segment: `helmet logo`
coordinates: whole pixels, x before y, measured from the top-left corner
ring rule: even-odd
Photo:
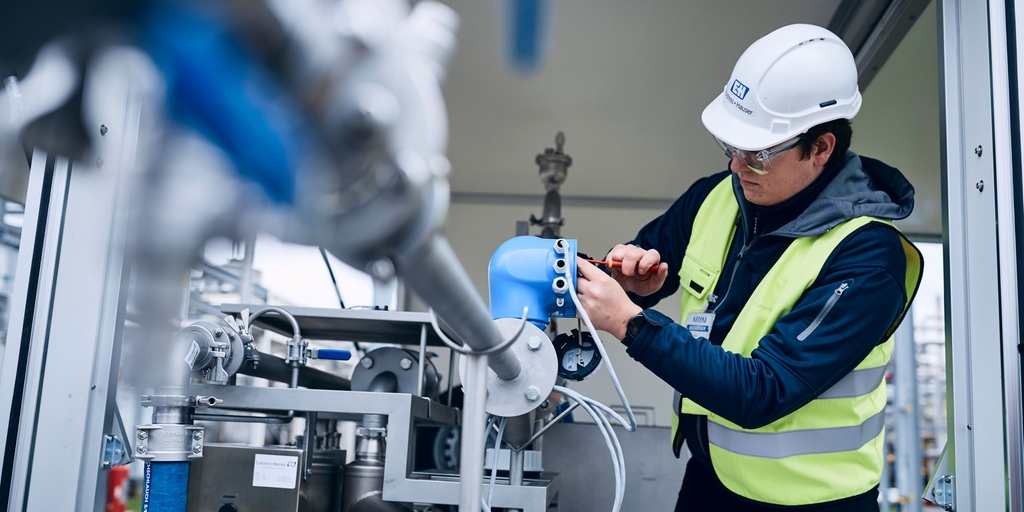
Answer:
[[[734,80],[734,81],[730,87],[730,92],[742,101],[745,97],[749,91],[749,88],[738,80]]]

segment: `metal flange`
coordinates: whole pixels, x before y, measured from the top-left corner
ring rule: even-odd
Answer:
[[[520,359],[522,370],[515,379],[508,380],[500,379],[493,370],[488,369],[487,378],[487,396],[485,410],[491,414],[504,417],[512,417],[525,414],[539,407],[551,392],[557,377],[558,360],[553,346],[545,333],[531,323],[527,323],[515,342],[508,349]],[[495,320],[495,324],[506,339],[518,331],[521,323],[521,319],[504,318]],[[459,368],[463,380],[465,373],[465,359],[463,358]]]

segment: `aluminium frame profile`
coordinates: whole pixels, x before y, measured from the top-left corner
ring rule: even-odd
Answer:
[[[1016,227],[1020,222],[1014,211],[1022,198],[1014,186],[1012,124],[1009,107],[1013,91],[1009,76],[1006,1],[944,0],[939,3],[940,106],[946,272],[947,405],[949,428],[949,462],[956,488],[954,510],[967,511],[1007,510],[1021,512],[1021,427],[1020,358],[1016,352],[1019,339],[1019,290],[1017,284]],[[998,303],[993,307],[993,292],[997,293]]]
[[[94,162],[74,162],[35,151],[32,170],[12,309],[11,340],[21,340],[6,347],[3,372],[0,376],[0,430],[3,440],[4,481],[0,483],[0,497],[9,511],[61,510],[82,512],[103,510],[106,498],[107,472],[102,463],[107,434],[115,435],[116,392],[129,274],[125,256],[129,203],[129,180],[136,167],[140,124],[149,96],[145,81],[127,80],[110,65],[125,57],[122,49],[113,49],[93,62],[101,72],[94,77],[95,109],[108,129],[95,143]],[[61,482],[61,492],[53,492],[53,481]]]

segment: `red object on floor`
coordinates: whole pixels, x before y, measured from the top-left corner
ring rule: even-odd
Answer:
[[[105,512],[125,512],[128,491],[129,477],[129,469],[125,466],[114,466],[109,471],[107,489],[107,498]]]

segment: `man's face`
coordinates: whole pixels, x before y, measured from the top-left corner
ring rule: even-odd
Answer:
[[[746,199],[752,203],[761,206],[773,206],[790,199],[817,179],[823,171],[826,163],[834,148],[835,138],[833,134],[827,133],[819,138],[817,144],[813,145],[809,157],[801,159],[801,152],[798,147],[773,156],[771,160],[772,167],[767,174],[759,174],[751,170],[740,156],[733,156],[729,169],[738,176]]]

